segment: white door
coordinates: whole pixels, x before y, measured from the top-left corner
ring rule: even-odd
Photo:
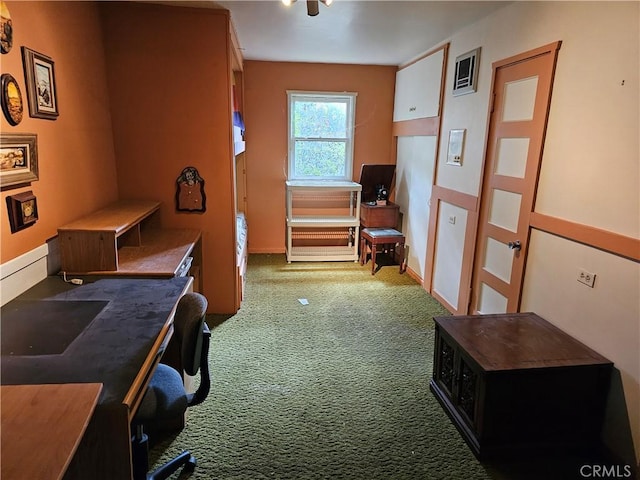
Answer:
[[[470,312],[475,314],[510,313],[519,311],[522,283],[529,237],[529,215],[533,209],[550,103],[556,60],[560,42],[558,42],[493,64],[494,78],[493,97],[481,200],[478,235],[476,243]]]

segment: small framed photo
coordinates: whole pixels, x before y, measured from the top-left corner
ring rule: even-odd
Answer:
[[[38,218],[37,201],[32,191],[28,191],[19,194],[7,196],[7,204],[11,229],[12,233],[16,232],[34,224]]]
[[[18,134],[0,133],[0,186],[1,188],[25,184],[39,179],[38,170],[37,139],[37,134]]]
[[[54,63],[51,58],[23,46],[22,51],[27,93],[30,117],[54,120],[59,116],[55,80]]]

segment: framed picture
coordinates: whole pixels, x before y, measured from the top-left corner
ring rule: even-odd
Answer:
[[[10,223],[12,233],[23,229],[34,224],[38,220],[37,201],[32,191],[29,191],[14,195],[11,195],[6,198]]]
[[[6,4],[4,1],[0,1],[0,52],[3,54],[9,53],[13,45],[13,26],[10,13]]]
[[[14,186],[23,184],[38,180],[38,169],[37,138],[37,134],[16,134],[0,133],[0,187]]]
[[[29,112],[31,117],[54,120],[59,116],[56,90],[54,68],[54,63],[52,59],[42,54],[29,49],[23,46],[22,51],[28,100]]]
[[[1,90],[0,91],[0,101],[3,112],[8,122],[9,123],[14,126],[18,125],[21,121],[23,117],[23,103],[21,91],[14,77],[9,74],[2,74],[0,77]]]

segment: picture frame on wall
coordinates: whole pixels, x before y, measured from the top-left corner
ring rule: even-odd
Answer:
[[[13,187],[39,180],[38,167],[37,135],[28,133],[27,134],[19,133],[0,133],[0,188]]]
[[[22,51],[28,101],[29,109],[29,113],[31,117],[54,120],[59,116],[57,97],[54,66],[54,62],[50,57],[23,46]]]
[[[5,73],[0,76],[0,101],[2,109],[6,119],[10,125],[15,126],[19,124],[23,117],[23,102],[21,90],[16,80],[11,74]]]
[[[27,191],[15,195],[11,195],[6,198],[11,230],[14,233],[32,225],[38,220],[37,200],[32,191]]]

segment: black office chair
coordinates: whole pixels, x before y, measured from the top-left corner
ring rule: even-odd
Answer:
[[[196,467],[196,460],[189,451],[185,451],[153,472],[148,474],[148,438],[142,427],[152,421],[176,419],[184,414],[187,408],[203,403],[209,392],[210,386],[208,359],[210,332],[205,322],[207,299],[199,293],[187,293],[178,301],[174,322],[174,335],[180,343],[180,354],[185,372],[189,375],[196,375],[200,370],[200,383],[196,391],[190,394],[185,391],[182,374],[170,366],[160,363],[155,371],[132,424],[135,429],[135,434],[132,440],[134,480],[165,480],[181,467],[191,471]]]

